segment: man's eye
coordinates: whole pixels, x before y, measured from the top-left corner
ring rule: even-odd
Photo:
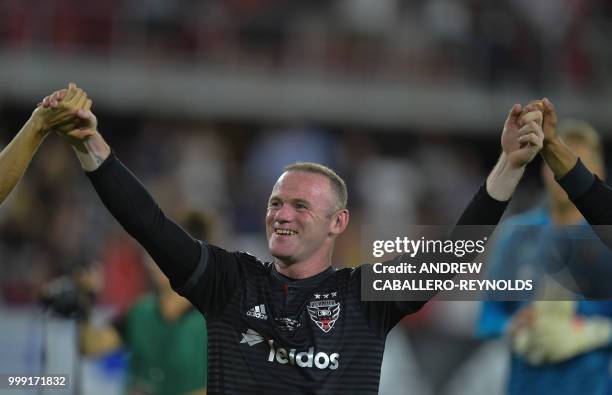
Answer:
[[[280,207],[280,202],[276,201],[273,201],[268,203],[268,208],[275,209]]]
[[[295,205],[296,209],[306,209],[307,207],[306,205],[301,203],[298,203]]]

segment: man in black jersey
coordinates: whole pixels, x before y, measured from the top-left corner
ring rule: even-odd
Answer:
[[[604,243],[612,248],[612,189],[587,169],[578,157],[556,134],[557,116],[555,108],[550,100],[546,98],[529,103],[523,111],[541,111],[544,117],[543,122],[544,142],[541,154],[547,164],[551,169],[561,187],[567,192],[570,199],[589,223],[594,226],[595,231]]]
[[[77,113],[81,123],[71,134],[82,139],[75,148],[78,159],[104,204],[126,230],[143,245],[170,280],[173,287],[192,302],[207,318],[209,339],[209,393],[239,394],[374,394],[378,392],[380,370],[386,335],[401,318],[418,310],[425,302],[366,302],[361,300],[360,283],[362,268],[334,270],[330,262],[335,240],[349,224],[349,213],[346,207],[346,185],[332,170],[317,164],[296,164],[288,167],[278,180],[269,199],[266,220],[268,244],[275,261],[265,263],[244,252],[232,252],[193,238],[165,216],[141,183],[123,166],[96,129],[96,120],[89,110]],[[510,112],[501,137],[502,153],[494,169],[461,216],[457,224],[497,224],[527,165],[542,147],[541,112],[533,111],[521,117],[521,105],[515,105]]]

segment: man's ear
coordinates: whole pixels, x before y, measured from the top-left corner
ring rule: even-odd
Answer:
[[[335,213],[330,227],[330,233],[333,235],[337,235],[341,234],[345,230],[348,225],[350,216],[348,209],[342,209]]]

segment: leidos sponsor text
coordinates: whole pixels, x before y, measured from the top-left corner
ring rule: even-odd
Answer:
[[[319,352],[315,354],[314,347],[309,347],[308,351],[297,352],[297,350],[292,348],[287,351],[287,349],[281,347],[275,348],[273,340],[268,340],[269,352],[268,361],[273,362],[275,361],[282,364],[296,365],[299,367],[303,367],[312,368],[313,366],[319,369],[327,369],[336,370],[339,365],[339,353],[333,353],[329,355],[324,352]]]

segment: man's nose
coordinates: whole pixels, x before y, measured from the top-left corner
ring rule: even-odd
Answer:
[[[291,206],[287,204],[283,204],[276,213],[274,217],[275,221],[284,223],[285,222],[289,222],[293,219],[294,213],[294,211]]]

